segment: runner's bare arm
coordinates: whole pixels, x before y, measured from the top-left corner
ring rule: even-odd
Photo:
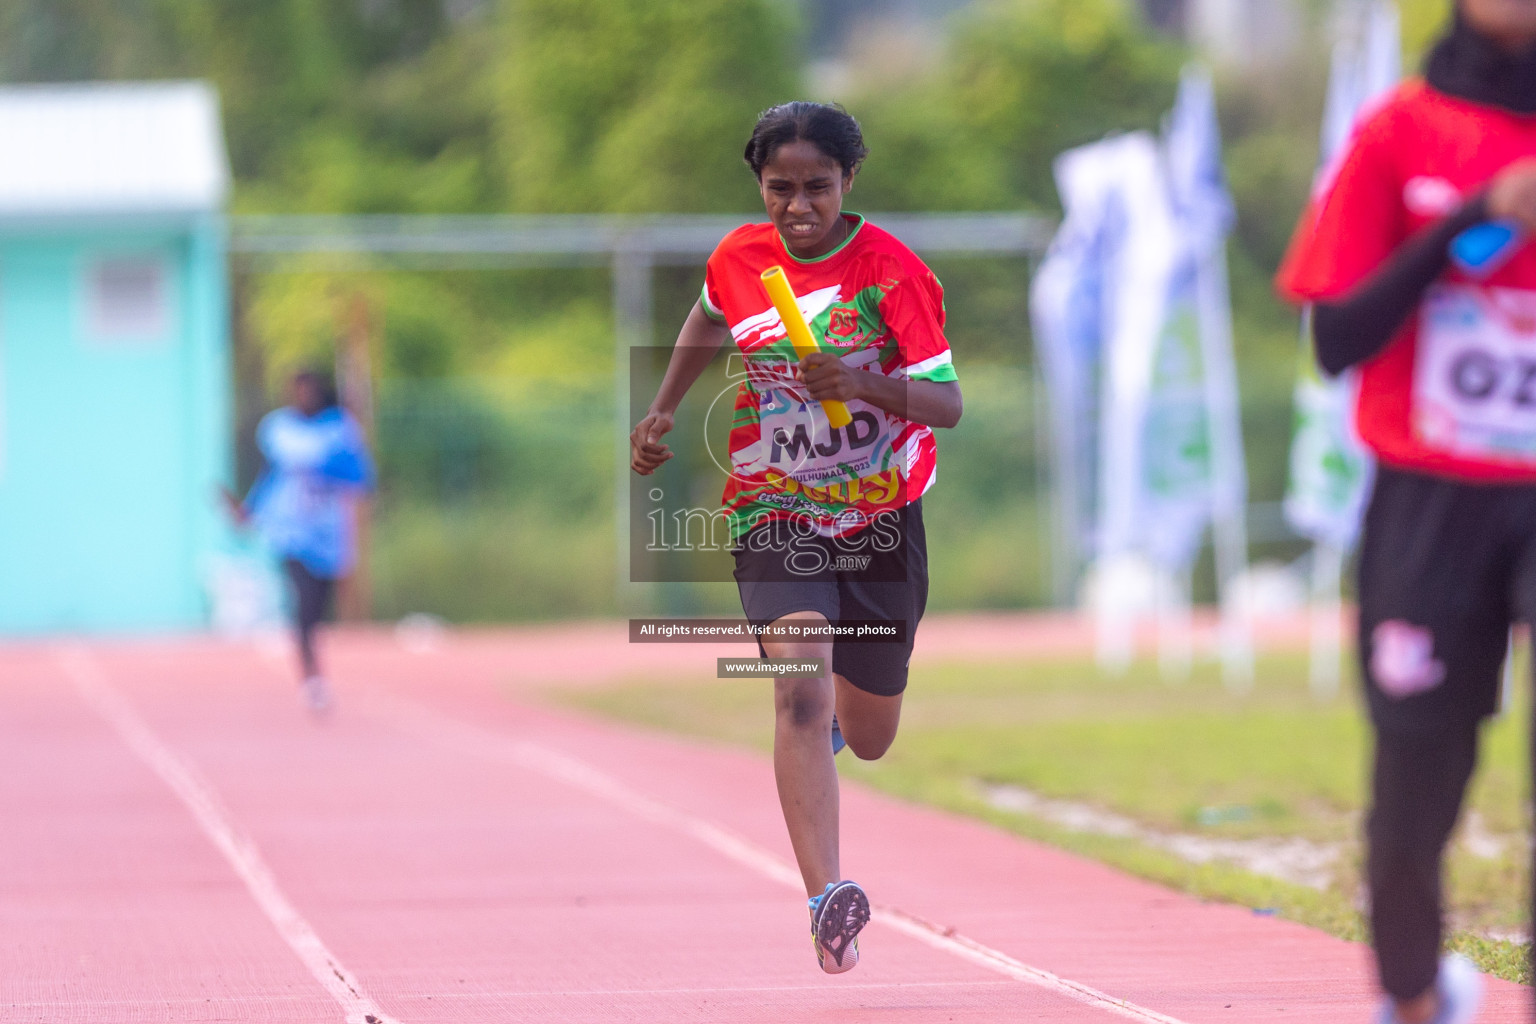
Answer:
[[[880,374],[848,367],[833,352],[813,353],[800,361],[798,371],[811,396],[819,401],[832,400],[846,401],[859,399],[899,417],[933,427],[948,428],[958,424],[964,409],[959,382],[915,381],[893,379]]]
[[[251,517],[249,512],[239,497],[226,486],[218,485],[217,492],[220,500],[226,512],[235,524],[242,527],[249,524]]]
[[[633,471],[640,475],[649,475],[674,455],[659,439],[673,428],[675,412],[683,397],[709,364],[730,333],[725,325],[711,319],[696,301],[681,329],[660,388],[646,415],[635,427],[630,436]]]

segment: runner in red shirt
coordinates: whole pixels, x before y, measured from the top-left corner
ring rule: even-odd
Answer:
[[[745,150],[772,223],[746,225],[726,236],[708,262],[704,291],[683,326],[658,395],[631,435],[633,470],[646,476],[672,456],[664,442],[678,404],[727,339],[733,337],[747,369],[738,391],[729,441],[730,467],[723,498],[734,544],[735,574],[747,619],[758,626],[820,627],[843,620],[883,620],[901,627],[901,640],[880,643],[764,638],[759,645],[766,657],[822,661],[819,677],[776,679],[774,763],[781,804],[811,905],[813,942],[823,971],[840,974],[858,963],[857,934],[870,917],[863,889],[840,875],[836,751],[843,741],[861,759],[880,758],[896,735],[914,633],[927,601],[927,560],[920,499],[935,477],[934,427],[951,427],[961,418],[962,398],[945,338],[942,287],[929,269],[897,239],[841,207],[866,152],[857,122],[839,107],[796,101],[763,113]],[[762,270],[781,264],[823,351],[798,360],[759,280]],[[844,401],[853,421],[832,429],[819,402]]]
[[[1459,956],[1440,959],[1442,855],[1476,761],[1478,726],[1495,709],[1510,623],[1536,619],[1536,246],[1523,243],[1536,232],[1536,0],[1459,0],[1452,29],[1432,50],[1424,79],[1405,82],[1363,121],[1304,215],[1279,276],[1279,288],[1295,301],[1311,303],[1318,360],[1330,374],[1359,366],[1356,427],[1379,461],[1362,537],[1358,588],[1361,666],[1376,743],[1367,833],[1371,923],[1381,982],[1389,997],[1381,1024],[1460,1024],[1474,1017],[1481,985],[1474,969]],[[1518,232],[1506,258],[1472,269],[1453,260],[1453,242],[1465,229],[1502,221]]]

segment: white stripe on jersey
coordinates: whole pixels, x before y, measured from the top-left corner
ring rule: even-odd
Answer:
[[[776,309],[771,306],[764,311],[746,318],[731,326],[732,335],[739,342],[745,342],[754,331],[762,330],[762,336],[758,339],[759,343],[766,343],[786,334]],[[839,299],[840,285],[834,285],[797,297],[800,309],[808,323]]]
[[[910,377],[931,372],[941,367],[952,364],[952,352],[947,350],[939,354],[910,365],[904,368],[906,375]]]

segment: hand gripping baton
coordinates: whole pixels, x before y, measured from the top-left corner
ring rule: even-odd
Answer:
[[[781,266],[775,265],[762,272],[761,277],[764,289],[779,315],[797,355],[801,358],[818,351],[819,347],[806,322]],[[844,402],[832,400],[821,403],[831,427],[835,429],[847,426],[852,419]]]

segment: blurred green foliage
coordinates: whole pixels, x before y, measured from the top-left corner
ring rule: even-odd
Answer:
[[[238,213],[757,212],[761,207],[740,152],[758,110],[811,91],[844,102],[864,123],[871,154],[849,202],[857,210],[1058,209],[1050,165],[1059,151],[1123,129],[1154,128],[1171,104],[1186,48],[1148,28],[1131,0],[945,0],[940,28],[873,25],[864,5],[843,0],[68,0],[12,0],[0,5],[0,81],[206,77],[220,89]],[[245,433],[294,367],[329,360],[355,302],[366,301],[379,327],[379,435],[385,487],[378,541],[382,604],[479,618],[528,613],[505,592],[464,580],[425,585],[431,563],[484,564],[469,534],[535,538],[528,515],[566,524],[586,516],[600,535],[611,521],[617,421],[611,395],[612,321],[607,270],[343,272],[298,262],[279,273],[236,272],[239,362]],[[1327,65],[1325,4],[1303,3],[1314,15],[1294,52],[1248,66],[1216,69],[1229,179],[1239,216],[1229,255],[1253,499],[1276,501],[1283,491],[1298,343],[1296,314],[1274,298],[1270,282],[1312,178]],[[1038,506],[1010,520],[997,503],[957,496],[989,488],[986,427],[1019,448],[1019,470],[1032,492],[997,491],[1035,504],[1033,413],[996,395],[943,442],[945,470],[933,503],[971,547],[955,554],[972,584],[935,583],[944,604],[1008,605],[1046,600],[1039,537],[1013,537],[1040,518]],[[1024,260],[935,260],[949,296],[951,338],[963,383],[1031,379]],[[655,337],[664,344],[697,295],[699,267],[657,271]],[[1413,59],[1445,22],[1446,0],[1402,0],[1408,51]],[[597,587],[562,589],[561,613],[605,610]],[[526,412],[555,419],[572,408],[560,445],[543,444]],[[472,446],[499,453],[445,476],[424,452],[451,464]],[[569,466],[599,467],[584,490],[567,486]],[[850,32],[842,41],[807,33],[835,23]],[[843,62],[835,80],[816,72],[831,54]],[[427,554],[458,539],[460,555]]]
[[[1058,152],[1117,130],[1154,127],[1171,104],[1183,53],[1171,42],[1150,34],[1125,0],[987,0],[955,18],[946,51],[930,72],[849,97],[849,103],[864,123],[874,154],[860,182],[861,201],[875,209],[1052,209],[1056,204],[1051,165]]]
[[[790,9],[779,3],[732,0],[507,0],[497,30],[503,44],[491,75],[497,95],[495,137],[505,158],[506,197],[512,209],[533,212],[741,211],[752,199],[740,152],[757,112],[797,92],[796,32]]]

